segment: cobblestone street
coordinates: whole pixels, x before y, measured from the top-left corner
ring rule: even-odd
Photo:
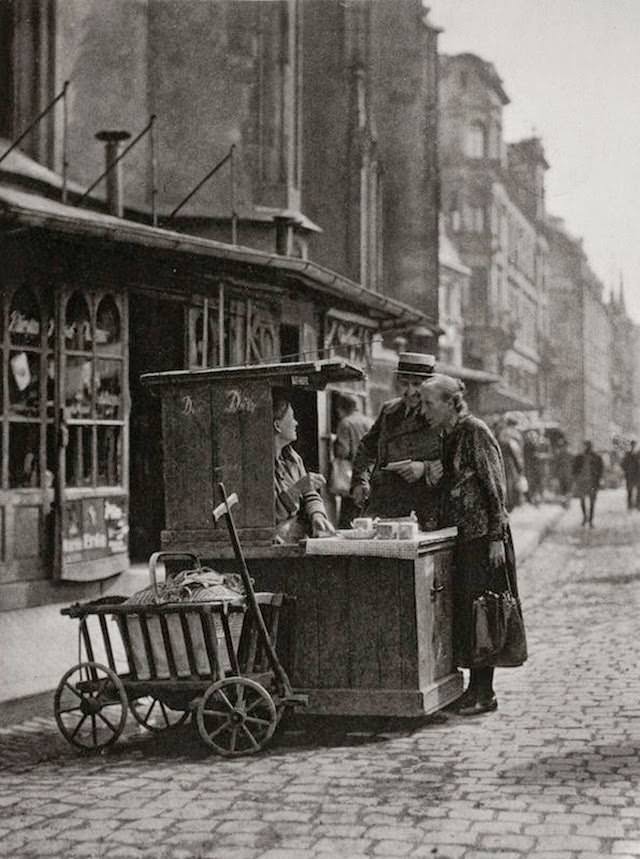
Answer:
[[[189,725],[168,738],[151,736],[136,727],[108,754],[97,757],[78,756],[59,735],[50,712],[0,730],[0,855],[10,857],[81,857],[179,859],[294,859],[300,857],[398,856],[477,859],[535,856],[546,859],[589,859],[640,856],[640,513],[627,513],[622,490],[600,493],[595,530],[582,529],[576,500],[544,542],[519,569],[520,584],[529,638],[530,658],[525,668],[496,671],[499,712],[466,720],[450,712],[416,723],[385,722],[377,725],[297,723],[271,749],[255,758],[229,761],[208,755]]]

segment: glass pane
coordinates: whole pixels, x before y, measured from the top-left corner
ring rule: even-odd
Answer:
[[[10,411],[14,414],[31,417],[38,417],[40,404],[40,353],[17,351],[11,353],[9,364],[9,395]]]
[[[110,295],[101,300],[97,313],[96,330],[95,334],[96,338],[96,346],[98,351],[114,353],[122,353],[120,314],[114,299]]]
[[[90,351],[92,347],[92,341],[89,308],[86,300],[81,293],[75,292],[70,298],[67,304],[65,319],[65,344],[68,349],[83,351]]]
[[[9,429],[9,486],[13,488],[24,487],[38,487],[40,482],[39,446],[40,440],[40,424],[20,423],[11,423]]]
[[[74,419],[90,418],[91,414],[91,374],[92,364],[91,359],[78,356],[67,356],[65,376],[65,403],[67,410],[67,418]]]
[[[66,450],[66,486],[83,486],[91,484],[92,444],[92,428],[83,426],[70,426],[69,431],[69,440]]]
[[[9,332],[11,344],[17,346],[31,346],[36,347],[40,346],[41,316],[40,307],[34,293],[27,287],[22,287],[15,292],[11,303],[9,317]]]
[[[118,360],[112,360],[98,359],[96,366],[96,418],[101,419],[118,419],[122,418],[121,397],[121,384],[122,362]]]
[[[121,427],[101,426],[97,428],[98,437],[97,441],[98,447],[98,485],[121,485],[121,461],[122,457],[121,446],[122,431]]]

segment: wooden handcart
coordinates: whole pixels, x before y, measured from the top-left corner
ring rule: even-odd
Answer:
[[[281,593],[255,593],[246,565],[231,512],[236,496],[227,497],[223,484],[219,485],[223,501],[213,512],[215,520],[225,517],[245,588],[245,598],[235,601],[129,604],[124,597],[105,598],[63,609],[62,614],[80,620],[79,634],[86,656],[63,675],[54,696],[54,713],[60,731],[71,744],[83,750],[99,750],[114,744],[124,731],[128,712],[144,727],[152,731],[169,729],[185,722],[192,714],[200,738],[217,753],[230,757],[258,752],[268,744],[286,708],[306,704],[305,696],[295,695],[276,651],[278,629],[286,597]],[[158,562],[189,562],[200,569],[199,556],[189,552],[156,552],[149,560],[151,583],[157,594],[156,569]],[[118,651],[123,650],[128,670],[118,671]],[[106,665],[94,659],[100,644],[106,657]],[[234,618],[242,617],[239,635],[233,635]]]

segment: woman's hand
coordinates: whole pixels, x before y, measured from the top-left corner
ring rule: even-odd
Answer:
[[[506,561],[504,546],[503,541],[491,541],[489,544],[489,559],[490,563],[493,567],[498,568],[504,565]]]
[[[335,534],[335,530],[332,524],[324,513],[316,512],[311,515],[311,522],[312,536],[315,537]]]

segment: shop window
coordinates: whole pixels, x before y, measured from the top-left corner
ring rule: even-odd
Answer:
[[[65,349],[63,384],[65,415],[69,431],[69,437],[66,453],[66,481],[68,486],[120,485],[122,478],[122,453],[121,434],[125,416],[124,407],[125,374],[123,324],[122,315],[116,299],[110,295],[99,297],[95,304],[79,292],[74,292],[66,304],[64,335]]]
[[[118,355],[122,352],[120,313],[114,300],[111,296],[107,296],[100,301],[97,312],[96,319],[96,348],[99,353],[114,353]]]
[[[96,418],[103,420],[117,420],[122,418],[122,404],[121,400],[122,390],[122,381],[121,377],[122,367],[122,361],[98,359],[96,363]]]
[[[40,440],[40,423],[19,423],[11,422],[9,428],[9,487],[14,488],[37,488],[40,484],[40,464],[39,460]]]
[[[65,346],[67,350],[84,351],[90,351],[92,347],[91,323],[88,303],[84,296],[77,292],[72,295],[67,304],[65,319]]]
[[[74,425],[69,428],[69,436],[66,451],[66,485],[71,487],[88,486],[92,484],[93,435],[92,427],[88,426]]]
[[[122,481],[121,467],[122,459],[121,445],[122,441],[122,428],[118,426],[98,426],[97,431],[97,444],[98,484],[110,486],[115,485],[121,485]]]
[[[26,285],[13,292],[8,308],[7,327],[9,349],[7,359],[8,408],[7,415],[9,423],[8,432],[9,455],[8,484],[11,488],[36,488],[40,485],[41,471],[41,437],[42,389],[41,383],[43,354],[42,345],[43,313],[35,291]]]

